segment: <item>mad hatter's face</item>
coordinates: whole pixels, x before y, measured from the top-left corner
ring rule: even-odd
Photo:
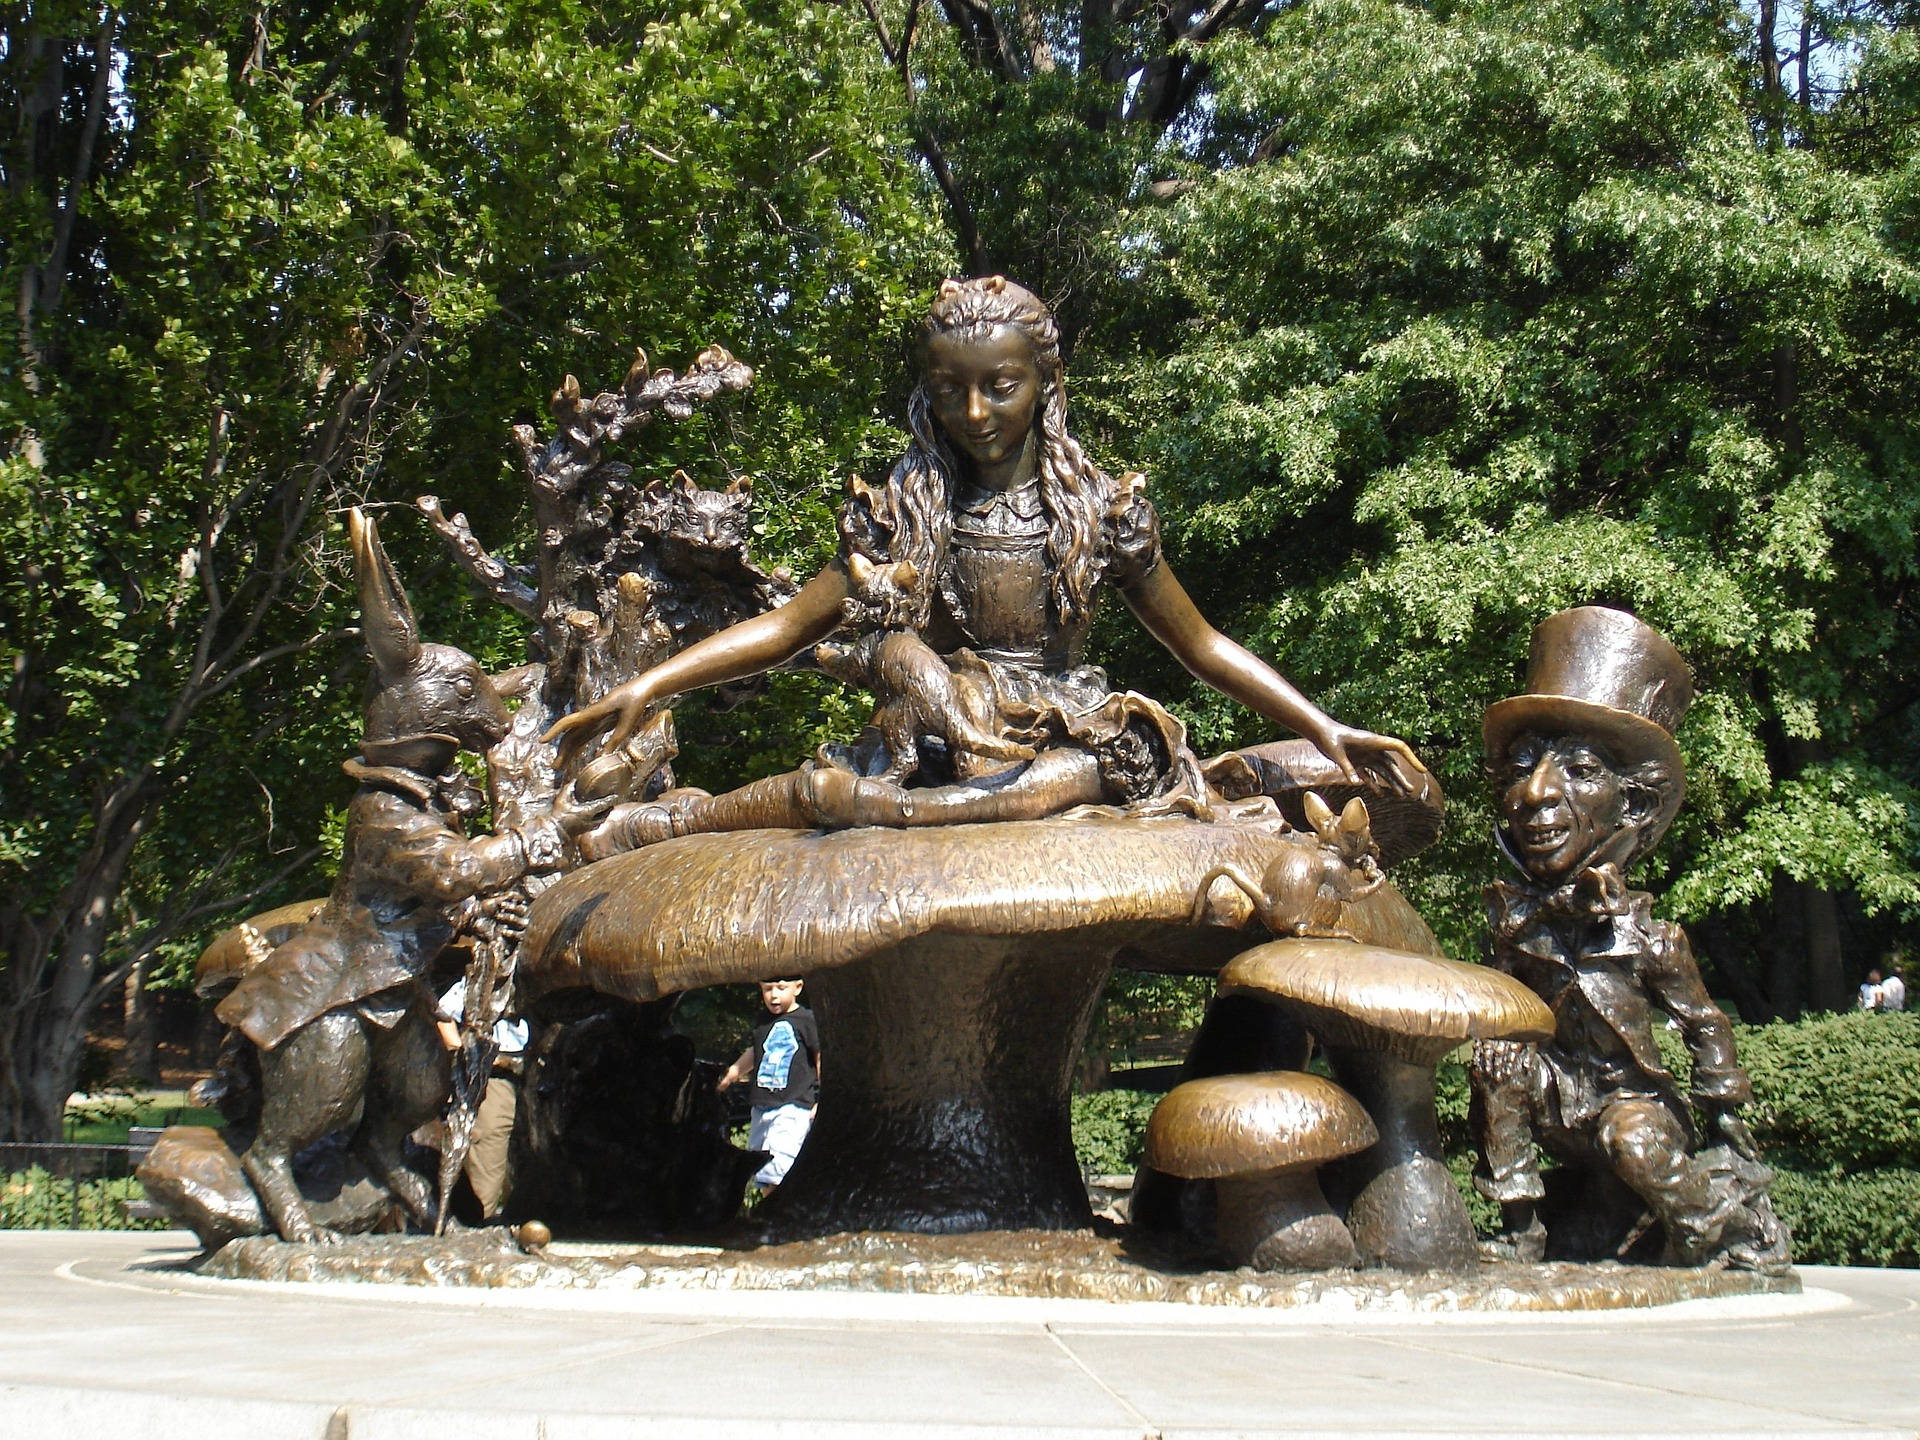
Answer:
[[[1638,823],[1626,784],[1605,753],[1577,736],[1543,736],[1523,733],[1509,746],[1504,765],[1496,777],[1506,837],[1513,854],[1536,880],[1558,884],[1607,857],[1601,852],[1622,847],[1608,842],[1628,839]]]

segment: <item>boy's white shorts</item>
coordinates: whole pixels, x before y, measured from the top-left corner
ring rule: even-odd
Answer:
[[[755,1183],[766,1187],[780,1184],[807,1137],[814,1115],[814,1108],[798,1103],[752,1111],[748,1144],[749,1149],[763,1149],[771,1152],[771,1158],[752,1178]]]

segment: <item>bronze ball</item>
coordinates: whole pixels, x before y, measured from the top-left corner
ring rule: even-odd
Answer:
[[[529,1220],[515,1227],[513,1234],[515,1239],[523,1250],[531,1252],[542,1249],[551,1243],[553,1237],[550,1229],[545,1223],[538,1220]]]

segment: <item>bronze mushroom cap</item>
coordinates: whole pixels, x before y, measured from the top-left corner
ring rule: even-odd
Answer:
[[[1247,1075],[1227,1075],[1188,1081],[1168,1093],[1154,1109],[1145,1136],[1145,1160],[1154,1169],[1186,1179],[1217,1179],[1255,1176],[1298,1166],[1317,1166],[1368,1148],[1378,1140],[1376,1128],[1359,1103],[1333,1082],[1308,1073],[1279,1071]]]
[[[204,950],[196,963],[194,989],[202,997],[214,997],[231,988],[258,960],[248,952],[243,929],[250,928],[264,939],[268,948],[276,947],[297,932],[326,902],[326,896],[293,902],[255,916],[220,933]]]
[[[1106,925],[1138,938],[1121,965],[1210,974],[1245,941],[1226,927],[1189,923],[1197,890],[1209,871],[1226,862],[1257,875],[1302,837],[1286,832],[1277,816],[1265,822],[1093,817],[911,829],[860,828],[825,833],[767,830],[686,836],[629,852],[577,870],[537,898],[520,954],[520,981],[527,996],[583,985],[641,1003],[685,989],[836,969],[925,934],[1038,937]],[[1415,945],[1432,942],[1424,924],[1397,893],[1386,887],[1350,908],[1347,924],[1368,938]]]
[[[1146,1136],[1146,1162],[1154,1170],[1187,1179],[1216,1181],[1216,1235],[1219,1246],[1235,1263],[1261,1270],[1316,1270],[1351,1267],[1360,1261],[1353,1235],[1330,1207],[1314,1173],[1321,1164],[1368,1149],[1377,1142],[1377,1130],[1360,1104],[1339,1087],[1319,1077],[1295,1070],[1201,1078],[1176,1087],[1155,1108]]]
[[[1287,939],[1257,947],[1234,958],[1219,974],[1223,992],[1252,994],[1285,1004],[1328,1046],[1362,1048],[1430,1067],[1459,1045],[1477,1039],[1545,1040],[1554,1032],[1553,1014],[1533,992],[1512,977],[1490,968],[1339,939]]]

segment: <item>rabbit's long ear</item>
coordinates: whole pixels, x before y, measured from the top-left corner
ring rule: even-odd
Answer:
[[[380,540],[374,520],[357,507],[350,511],[349,524],[360,595],[363,638],[381,679],[390,682],[403,676],[421,655],[421,643],[412,607]]]

